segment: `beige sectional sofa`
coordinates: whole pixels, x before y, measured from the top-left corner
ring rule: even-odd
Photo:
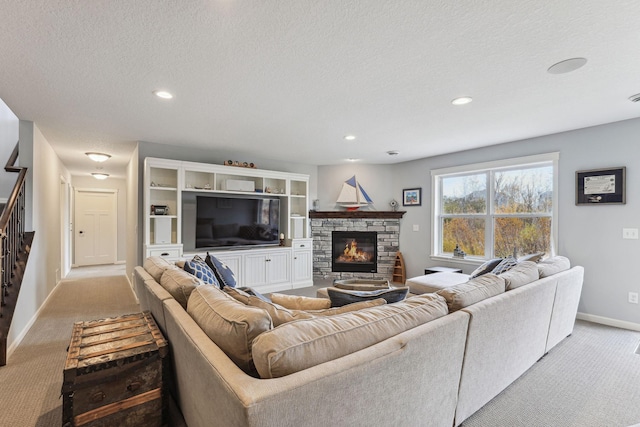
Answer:
[[[572,331],[583,279],[583,267],[568,268],[568,259],[559,263],[535,266],[540,279],[504,292],[505,278],[488,278],[475,287],[467,285],[434,294],[411,297],[404,302],[371,307],[334,316],[297,320],[278,326],[255,339],[254,357],[260,360],[263,379],[247,374],[216,344],[199,324],[203,317],[194,314],[195,302],[188,310],[166,290],[176,293],[162,277],[166,268],[161,262],[145,260],[145,267],[136,267],[134,284],[142,309],[151,311],[170,344],[174,378],[172,393],[188,426],[447,426],[458,425],[504,389]],[[298,363],[306,357],[319,359],[292,369],[272,355],[294,347]],[[378,339],[345,352],[345,344],[360,340],[357,336],[365,337],[380,334]],[[198,287],[196,298],[222,298],[217,293]],[[298,338],[327,343],[320,347],[305,344],[296,348]],[[334,357],[323,348],[341,347]],[[358,332],[344,340],[349,328]],[[277,378],[265,377],[272,371]]]

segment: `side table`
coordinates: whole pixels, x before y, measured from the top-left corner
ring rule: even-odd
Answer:
[[[462,269],[456,268],[444,267],[440,266],[436,266],[434,267],[430,267],[425,269],[424,272],[425,275],[444,272],[451,273],[462,273]]]

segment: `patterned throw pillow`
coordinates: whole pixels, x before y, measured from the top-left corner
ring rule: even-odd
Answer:
[[[206,264],[209,266],[214,273],[221,287],[227,286],[232,287],[236,287],[237,282],[234,274],[232,270],[225,264],[219,260],[215,256],[211,256],[207,251],[207,255],[205,259]]]
[[[512,268],[518,264],[518,261],[512,256],[508,256],[501,261],[491,272],[494,274],[498,275],[505,272],[510,270]]]
[[[470,275],[469,279],[472,279],[488,273],[492,272],[502,260],[502,258],[496,258],[487,261],[474,270]]]
[[[197,255],[190,261],[186,261],[184,266],[184,270],[189,273],[193,275],[201,280],[206,284],[216,285],[214,286],[221,287],[213,271],[206,263],[202,258]]]

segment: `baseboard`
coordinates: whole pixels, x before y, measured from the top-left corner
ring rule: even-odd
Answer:
[[[126,264],[126,260],[119,260],[114,263],[115,264],[117,265]]]
[[[35,322],[38,318],[40,314],[43,309],[47,304],[51,296],[54,292],[56,290],[57,284],[47,296],[36,312],[29,321],[21,332],[17,336],[16,338],[7,349],[6,361],[8,361],[10,357],[14,351],[19,345]]]
[[[640,331],[640,324],[632,322],[625,321],[594,315],[583,313],[578,312],[576,316],[577,319],[605,325],[629,330]]]

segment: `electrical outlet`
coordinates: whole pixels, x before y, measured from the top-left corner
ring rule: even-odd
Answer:
[[[636,228],[623,228],[623,239],[638,239],[638,229]]]
[[[419,231],[419,224],[413,224],[413,231],[415,232]]]
[[[638,300],[639,294],[636,292],[629,292],[628,295],[628,301],[629,303],[638,304]]]

